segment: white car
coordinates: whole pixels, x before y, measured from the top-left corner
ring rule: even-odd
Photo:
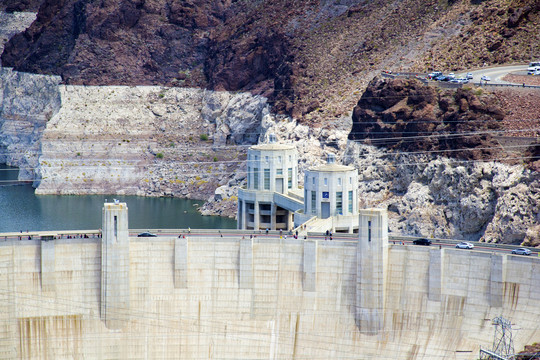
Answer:
[[[470,80],[471,79],[473,79],[473,74],[470,72],[466,74],[466,78]]]
[[[512,249],[512,254],[523,255],[530,255],[531,253],[531,251],[529,249],[525,248],[518,248],[513,250]]]
[[[450,73],[449,72],[448,77],[453,78],[455,77],[455,74],[454,73]]]
[[[450,82],[465,84],[469,83],[469,80],[466,78],[455,78]]]
[[[466,242],[459,242],[455,247],[459,249],[473,249],[474,247],[474,245],[470,243]]]
[[[481,80],[484,81],[491,81],[491,78],[488,76],[485,75],[481,77]]]

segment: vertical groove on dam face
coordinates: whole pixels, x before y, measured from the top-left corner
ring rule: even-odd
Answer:
[[[357,260],[357,241],[317,241],[315,245],[317,261],[311,263],[316,274],[315,291],[305,290],[304,275],[307,270],[305,242],[292,239],[258,238],[243,245],[241,237],[191,237],[187,249],[186,287],[177,287],[177,237],[129,238],[129,316],[124,329],[108,329],[100,315],[100,245],[97,239],[54,239],[55,257],[56,289],[44,289],[32,279],[42,271],[39,240],[0,243],[0,294],[6,307],[0,313],[0,330],[5,341],[0,343],[1,357],[34,359],[84,356],[97,359],[107,357],[136,358],[229,358],[298,358],[323,359],[345,357],[384,358],[401,354],[415,359],[454,357],[457,350],[477,352],[480,345],[490,346],[494,330],[488,319],[503,315],[522,328],[517,342],[539,337],[540,311],[538,305],[537,274],[540,270],[540,259],[450,249],[442,251],[423,247],[391,245],[387,248],[388,261],[382,326],[377,334],[363,334],[356,324]],[[242,261],[242,245],[251,256],[252,282],[241,286]],[[440,301],[431,297],[438,288],[431,271],[436,258],[441,262]],[[501,291],[502,306],[493,306],[493,296],[497,296],[499,278],[505,280]]]

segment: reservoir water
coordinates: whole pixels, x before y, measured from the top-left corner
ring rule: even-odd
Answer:
[[[193,229],[202,228],[232,229],[236,228],[236,221],[230,218],[215,216],[202,216],[197,210],[197,204],[202,205],[204,201],[173,198],[158,198],[131,196],[101,195],[70,196],[66,195],[35,195],[33,187],[29,184],[19,185],[11,185],[17,183],[18,169],[0,164],[0,232],[8,232],[50,230],[89,230],[101,228],[102,207],[106,199],[111,202],[114,198],[127,203],[130,229],[175,229],[191,227]]]

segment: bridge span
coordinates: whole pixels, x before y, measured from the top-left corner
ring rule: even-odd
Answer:
[[[388,240],[386,212],[381,210],[363,210],[360,216],[360,233],[355,236],[339,234],[331,241],[309,232],[306,239],[276,234],[218,230],[161,232],[153,238],[137,237],[137,231],[130,233],[115,204],[106,204],[111,212],[101,236],[74,237],[51,240],[27,240],[9,239],[0,242],[0,296],[3,306],[0,315],[0,357],[33,359],[112,358],[132,359],[151,358],[200,359],[477,359],[480,347],[489,347],[493,339],[492,319],[501,315],[511,320],[515,331],[515,349],[540,339],[540,259],[535,256],[526,257],[488,251],[466,251],[437,245],[429,247],[398,244],[398,240]]]

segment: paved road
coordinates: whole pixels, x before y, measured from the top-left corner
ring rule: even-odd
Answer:
[[[225,230],[205,229],[192,229],[190,233],[185,230],[165,231],[154,231],[159,236],[178,236],[178,234],[194,239],[199,238],[217,237],[230,238],[237,238],[242,235],[247,239],[254,235],[257,240],[272,239],[280,239],[279,231],[270,231],[268,235],[263,231],[224,229]],[[471,242],[474,246],[473,251],[484,251],[495,252],[505,254],[511,254],[512,250],[521,246],[510,245],[506,244],[496,244],[475,242]],[[312,240],[340,242],[342,241],[349,242],[356,242],[358,238],[358,234],[354,234],[334,233],[331,240],[321,233],[311,233],[310,231],[308,238]],[[402,244],[405,246],[418,246],[413,244],[413,240],[419,237],[389,235],[389,244],[398,246]],[[431,239],[433,242],[431,247],[436,248],[454,248],[460,240],[440,239]],[[540,252],[539,249],[528,247],[531,251],[531,256],[538,257]],[[282,236],[283,239],[294,239],[290,233],[283,231]],[[137,232],[130,228],[130,236],[136,236]],[[304,236],[300,234],[299,239],[303,239]],[[470,251],[463,248],[462,251]]]
[[[488,83],[501,84],[509,84],[509,82],[503,81],[502,78],[509,73],[520,72],[524,72],[525,75],[527,70],[528,65],[515,65],[511,66],[506,66],[487,68],[475,71],[471,71],[473,78],[472,82],[480,82],[482,76],[487,76],[491,78],[491,81]],[[460,73],[457,77],[464,77],[466,73]]]
[[[230,238],[237,238],[243,235],[247,240],[253,235],[259,240],[280,238],[279,231],[271,231],[267,234],[263,231],[225,229],[221,230],[215,229],[193,229],[190,231],[187,229],[150,229],[149,231],[155,234],[159,237],[176,237],[180,235],[194,239],[199,238],[217,237]],[[473,242],[475,251],[487,251],[507,254],[511,254],[511,250],[520,246],[504,244],[493,244],[487,243]],[[99,241],[100,230],[82,230],[80,231],[65,231],[47,232],[49,233],[62,234],[62,238],[87,238]],[[15,240],[38,240],[43,233],[33,232],[28,233],[0,233],[0,244]],[[394,245],[415,246],[412,241],[418,237],[389,235],[389,244]],[[335,233],[331,240],[326,237],[326,241],[334,241],[356,242],[358,238],[358,234],[351,234]],[[430,239],[434,242],[430,247],[449,248],[454,248],[458,240],[440,239]],[[309,233],[308,239],[313,240],[320,240],[325,241],[325,235],[321,233]],[[129,229],[129,237],[138,237],[136,235],[149,229]],[[529,247],[532,256],[538,257],[540,253],[539,249]],[[294,238],[291,233],[283,231],[282,238],[290,240]],[[303,235],[299,233],[299,239],[304,239]]]

